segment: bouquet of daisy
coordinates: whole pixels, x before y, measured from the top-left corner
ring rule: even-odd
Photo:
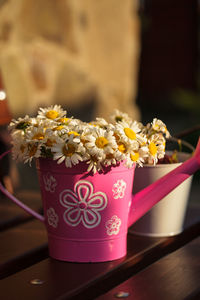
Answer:
[[[82,162],[88,163],[88,172],[93,171],[93,173],[98,172],[109,166],[113,166],[123,162],[128,168],[132,167],[135,163],[140,166],[144,164],[157,164],[158,160],[163,158],[165,154],[166,139],[170,136],[165,124],[161,120],[154,118],[152,122],[144,125],[140,122],[131,119],[128,115],[117,110],[115,110],[108,123],[104,118],[97,118],[89,123],[67,116],[67,112],[59,105],[55,105],[47,108],[40,108],[36,117],[29,117],[27,114],[24,118],[20,118],[11,121],[9,128],[11,132],[13,146],[12,155],[15,160],[32,163],[33,158],[50,158],[54,160],[59,164],[64,162],[68,169]]]

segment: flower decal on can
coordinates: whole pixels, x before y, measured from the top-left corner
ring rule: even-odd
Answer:
[[[113,216],[112,217],[112,218],[106,222],[106,226],[105,224],[107,230],[107,234],[111,236],[112,235],[117,235],[119,232],[121,224],[121,222],[120,218],[119,218],[115,215]]]
[[[48,224],[53,227],[56,228],[58,224],[58,220],[59,220],[58,216],[55,211],[54,208],[53,209],[52,207],[48,209],[47,212],[47,216]]]
[[[80,224],[80,223],[87,228],[93,228],[99,225],[101,221],[101,215],[99,212],[105,209],[107,205],[107,197],[105,193],[99,191],[99,192],[94,193],[94,189],[93,184],[85,180],[81,180],[76,183],[74,187],[74,191],[67,189],[62,191],[60,195],[60,201],[61,205],[67,208],[64,214],[64,219],[67,224],[71,226],[76,226]]]
[[[54,176],[49,173],[45,174],[47,175],[43,175],[44,184],[45,188],[45,190],[52,193],[55,192],[55,189],[57,185],[56,178],[55,180]]]
[[[114,199],[123,198],[125,193],[126,187],[126,183],[125,181],[121,179],[122,180],[118,180],[113,186],[113,189],[112,190]]]

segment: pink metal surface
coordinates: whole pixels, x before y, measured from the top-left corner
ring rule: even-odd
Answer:
[[[104,173],[88,174],[86,164],[82,163],[76,166],[72,169],[66,169],[64,164],[59,165],[54,161],[46,159],[38,159],[37,165],[45,216],[45,221],[47,229],[49,241],[49,252],[51,257],[62,260],[81,262],[96,262],[112,260],[120,258],[126,255],[126,243],[128,216],[132,192],[133,177],[135,168],[129,169],[121,165],[111,168]]]

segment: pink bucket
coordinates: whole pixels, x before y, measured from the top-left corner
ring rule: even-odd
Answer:
[[[93,174],[87,172],[87,165],[82,163],[72,168],[66,168],[63,162],[59,165],[50,159],[40,159],[37,160],[37,167],[43,202],[45,222],[48,234],[49,253],[51,257],[62,261],[83,262],[97,262],[108,261],[118,259],[126,255],[127,241],[128,216],[132,198],[132,186],[135,167],[128,169],[121,164],[116,167],[108,168],[106,172]]]

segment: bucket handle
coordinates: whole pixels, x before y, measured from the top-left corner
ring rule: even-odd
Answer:
[[[13,195],[5,188],[4,187],[0,181],[0,191],[4,194],[15,203],[24,210],[28,213],[33,216],[39,220],[44,223],[45,219],[42,215],[33,210],[29,207],[23,203],[19,200]],[[0,160],[5,156],[11,152],[11,150],[9,150],[0,155]]]

